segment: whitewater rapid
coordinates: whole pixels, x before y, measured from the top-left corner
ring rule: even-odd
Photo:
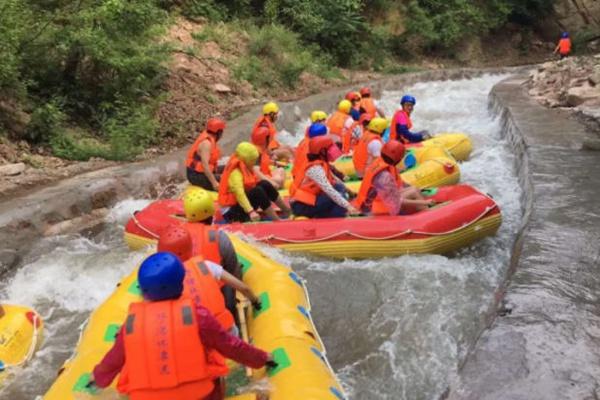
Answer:
[[[503,223],[497,235],[483,240],[450,256],[406,256],[373,261],[327,261],[286,254],[278,250],[265,248],[270,255],[290,265],[307,280],[317,326],[326,344],[328,355],[351,399],[438,399],[453,379],[459,365],[483,328],[494,301],[495,291],[504,279],[514,239],[521,223],[521,191],[514,171],[511,152],[502,136],[498,120],[488,112],[488,92],[504,75],[487,75],[476,79],[419,83],[413,86],[384,92],[380,103],[390,117],[403,93],[410,93],[418,99],[413,118],[416,129],[427,129],[431,132],[456,131],[469,133],[473,141],[474,151],[470,160],[461,164],[462,182],[470,184],[493,196],[501,208]],[[118,204],[110,213],[106,229],[94,237],[66,236],[44,239],[26,256],[22,267],[0,285],[0,301],[32,306],[41,313],[46,323],[46,340],[34,361],[24,368],[0,394],[4,398],[17,400],[32,399],[46,391],[64,360],[71,355],[79,335],[79,328],[91,312],[111,293],[119,279],[128,273],[145,255],[127,251],[122,239],[123,226],[132,211],[142,208],[148,200],[130,200]],[[282,135],[283,142],[297,142],[306,127],[303,123],[293,135]]]

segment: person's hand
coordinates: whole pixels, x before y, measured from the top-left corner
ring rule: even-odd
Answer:
[[[268,369],[272,369],[277,368],[278,364],[274,359],[273,354],[269,352],[267,360],[265,364],[266,368]]]
[[[218,192],[219,190],[219,184],[216,180],[212,182],[211,181],[212,188],[213,186],[214,191]]]
[[[253,307],[256,311],[260,311],[262,307],[262,305],[259,299],[257,298],[251,302],[251,303]]]
[[[347,210],[349,215],[352,216],[358,216],[360,213],[360,211],[355,208],[356,207],[350,206]]]
[[[426,200],[426,203],[427,207],[432,207],[436,205],[437,204],[435,200],[431,199],[427,199],[429,200]]]
[[[250,219],[254,222],[260,221],[261,218],[259,214],[254,210],[252,210],[249,214]]]

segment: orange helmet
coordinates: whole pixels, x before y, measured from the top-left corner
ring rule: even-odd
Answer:
[[[219,131],[223,131],[225,129],[226,125],[225,121],[222,120],[218,118],[209,118],[206,124],[206,128],[207,132],[215,134],[219,133]]]
[[[371,95],[371,91],[370,88],[366,87],[364,87],[360,89],[360,95],[364,97],[365,96],[369,96]]]
[[[251,137],[251,141],[254,145],[261,146],[265,146],[268,144],[269,140],[270,130],[266,127],[259,127],[253,131]]]
[[[359,93],[355,92],[349,92],[345,95],[345,99],[351,101],[360,101],[361,98]]]
[[[332,138],[328,135],[323,136],[318,136],[310,139],[309,144],[309,149],[308,153],[318,155],[322,153],[323,151],[328,149],[334,144]]]
[[[404,157],[405,149],[404,145],[398,141],[394,140],[390,140],[382,147],[381,152],[381,156],[385,156],[391,160],[394,165],[398,164],[402,159]]]
[[[183,227],[173,224],[164,229],[159,236],[157,247],[157,252],[170,252],[174,254],[183,262],[184,262],[192,256],[192,239],[188,231]]]

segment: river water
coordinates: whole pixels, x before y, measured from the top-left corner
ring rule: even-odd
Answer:
[[[504,280],[514,240],[520,227],[522,214],[522,192],[513,168],[513,158],[506,142],[502,139],[499,121],[488,111],[488,92],[504,75],[488,75],[470,80],[419,83],[402,91],[385,91],[380,104],[390,116],[404,91],[412,93],[418,100],[413,118],[417,129],[427,129],[432,132],[462,131],[471,135],[475,149],[470,160],[461,165],[462,180],[493,196],[503,212],[503,224],[495,237],[485,239],[450,256],[406,256],[374,261],[327,261],[286,254],[274,249],[264,249],[273,257],[293,266],[307,281],[317,325],[328,351],[328,355],[351,399],[437,399],[454,379],[459,365],[485,326],[486,318],[492,310],[496,290]],[[47,390],[63,361],[70,356],[79,336],[79,327],[93,309],[111,293],[116,282],[143,258],[143,254],[129,252],[122,242],[122,228],[131,212],[147,204],[147,200],[130,200],[119,204],[112,210],[104,230],[94,237],[66,236],[43,240],[26,256],[22,267],[0,285],[0,301],[31,305],[41,313],[46,323],[46,340],[34,361],[24,368],[0,394],[1,398],[18,400],[31,399]],[[303,133],[304,126],[298,128],[297,138]]]

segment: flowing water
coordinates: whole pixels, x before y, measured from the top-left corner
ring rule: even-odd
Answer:
[[[413,118],[416,128],[432,131],[463,131],[471,135],[475,149],[470,160],[461,165],[462,180],[493,196],[503,212],[503,224],[496,236],[481,241],[450,256],[406,256],[374,261],[327,261],[286,254],[271,248],[264,249],[273,257],[291,265],[307,280],[316,322],[328,350],[328,355],[351,399],[436,399],[442,394],[484,326],[493,304],[495,291],[504,279],[515,237],[522,221],[521,190],[514,172],[512,155],[501,135],[499,122],[488,112],[488,92],[504,76],[494,75],[468,80],[420,83],[400,91],[383,92],[381,105],[390,116],[405,90],[416,96],[418,101]],[[0,301],[31,305],[39,311],[46,322],[46,341],[34,361],[24,368],[0,394],[3,399],[30,399],[45,392],[63,361],[70,356],[79,334],[78,328],[92,311],[113,290],[115,283],[143,258],[143,253],[129,253],[122,242],[122,226],[133,210],[142,208],[147,201],[122,202],[113,209],[105,230],[91,239],[80,237],[57,237],[40,242],[26,258],[23,266],[0,285]],[[302,136],[303,126],[288,141]]]

